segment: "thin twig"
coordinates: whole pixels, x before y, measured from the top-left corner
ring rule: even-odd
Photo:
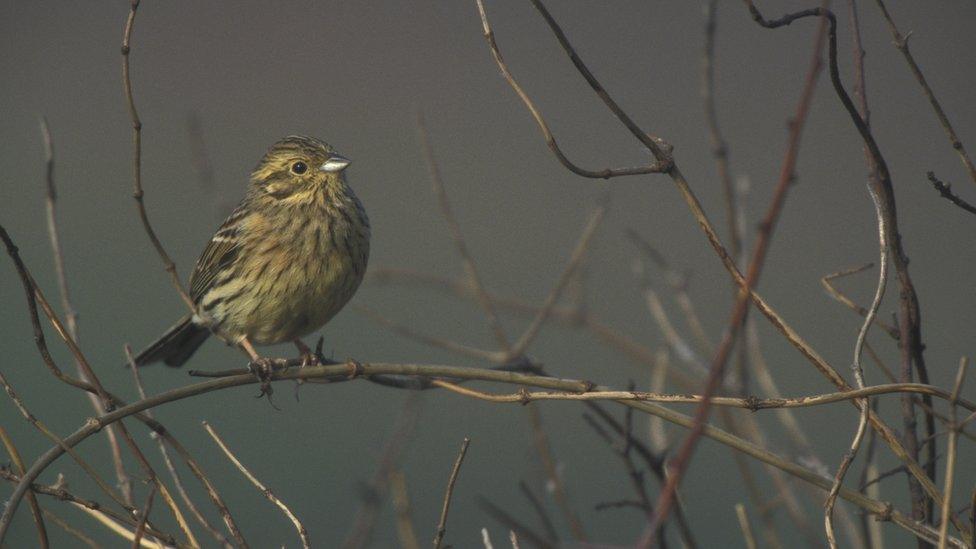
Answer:
[[[639,391],[608,391],[592,390],[581,393],[558,391],[546,391],[540,392],[524,391],[502,394],[489,393],[462,386],[442,379],[434,379],[432,384],[449,390],[456,393],[490,402],[523,404],[536,401],[549,400],[593,401],[607,400],[670,403],[699,404],[705,399],[705,395],[655,393]],[[729,397],[713,397],[713,405],[746,409],[752,411],[783,408],[803,408],[886,394],[906,393],[927,394],[947,401],[952,397],[948,391],[931,385],[898,383],[892,384],[873,385],[861,389],[789,398]],[[976,410],[976,403],[960,399],[956,403],[970,410]]]
[[[739,236],[738,226],[739,224],[737,198],[733,188],[728,157],[728,145],[719,128],[715,97],[715,40],[718,0],[710,0],[705,6],[705,44],[702,59],[702,77],[701,90],[712,153],[716,163],[717,172],[722,188],[729,231],[730,250],[735,258],[740,258],[742,251],[742,242]]]
[[[445,492],[441,511],[433,542],[434,549],[440,549],[446,532],[446,525],[451,499],[456,481],[470,442],[470,437],[465,437],[463,441],[458,455],[452,469]]]
[[[401,547],[405,549],[419,549],[419,544],[411,516],[410,500],[408,495],[407,488],[403,473],[399,470],[395,470],[390,472],[390,484],[396,518],[396,522],[399,542]]]
[[[601,170],[592,170],[581,168],[566,157],[557,143],[548,125],[531,99],[523,90],[514,78],[503,59],[495,41],[494,34],[489,24],[482,0],[476,0],[482,24],[484,37],[488,43],[492,56],[502,75],[519,97],[529,111],[539,127],[549,148],[563,166],[574,173],[583,177],[598,179],[606,179],[622,176],[667,172],[670,168],[670,163],[658,161],[647,166],[624,168],[609,168]]]
[[[484,285],[480,277],[475,263],[468,249],[448,199],[438,163],[435,158],[424,119],[422,114],[418,114],[418,127],[424,152],[426,158],[432,185],[443,216],[448,226],[458,253],[460,256],[467,275],[476,291],[480,302],[495,338],[500,347],[506,350],[510,350],[511,346],[508,339],[491,302],[487,297]]]
[[[537,314],[518,340],[512,347],[508,360],[512,360],[522,356],[535,338],[546,321],[551,315],[554,307],[571,277],[576,272],[588,249],[593,236],[600,225],[606,213],[607,207],[604,202],[594,210],[584,228],[583,232],[571,254],[570,258]]]
[[[100,549],[101,546],[87,535],[71,525],[57,515],[47,509],[41,509],[47,519],[56,524],[69,534],[92,549]]]
[[[552,494],[556,503],[569,525],[571,533],[577,542],[588,543],[588,537],[577,513],[573,510],[567,490],[553,453],[549,438],[542,424],[541,412],[538,407],[531,407],[526,408],[532,434],[532,442],[541,464],[547,481],[551,487]]]
[[[888,221],[881,199],[876,190],[879,186],[879,173],[877,163],[866,146],[864,152],[870,172],[868,190],[875,208],[879,250],[879,274],[874,296],[857,336],[853,354],[852,372],[858,389],[863,389],[865,385],[861,358],[867,334],[876,316],[885,292],[887,282],[889,243],[887,239],[889,232],[887,225]],[[862,403],[855,435],[836,472],[833,486],[826,499],[824,514],[827,539],[832,549],[837,547],[832,520],[833,510],[839,488],[862,442],[868,422],[868,415],[871,411],[869,402],[866,398]],[[855,90],[859,100],[859,113],[865,125],[869,125],[869,112],[866,93],[863,63],[863,54],[860,43],[860,34],[855,5],[851,0],[851,22],[854,39]]]
[[[420,416],[421,392],[411,392],[405,400],[391,429],[391,433],[380,454],[375,471],[366,488],[366,496],[353,521],[353,525],[340,546],[344,549],[359,549],[367,546],[383,501],[388,490],[392,472],[397,470],[409,443],[413,438]]]
[[[956,404],[959,398],[965,378],[968,365],[968,358],[962,356],[958,369],[949,403],[950,428],[947,445],[947,457],[943,492],[944,498],[941,510],[941,520],[939,534],[939,549],[947,548],[948,526],[952,515],[951,508],[951,501],[955,479],[955,474],[957,455],[956,449],[958,440],[957,419],[957,411]]]
[[[306,529],[302,523],[286,504],[281,500],[257,478],[253,474],[231,451],[209,423],[203,420],[202,424],[205,430],[233,464],[267,499],[280,508],[283,513],[293,524],[300,538],[302,545],[305,549],[309,549],[311,546],[308,534]]]
[[[130,527],[134,530],[137,525],[137,521],[134,517],[139,515],[138,510],[121,513],[108,508],[98,502],[77,496],[60,485],[56,486],[50,486],[33,483],[30,490],[34,493],[47,496],[69,503],[82,510],[90,511],[91,516],[98,517],[99,521],[109,521],[124,524]],[[163,532],[155,528],[149,520],[146,529],[149,534],[167,544],[179,547],[190,547],[183,543],[177,542],[175,536]],[[19,484],[24,477],[13,473],[0,465],[0,479],[13,483]]]
[[[509,529],[518,533],[520,537],[539,549],[556,549],[557,546],[522,523],[505,511],[482,496],[478,496],[477,501],[478,505],[493,518]]]
[[[141,136],[142,124],[135,105],[130,74],[131,36],[137,11],[141,0],[131,0],[129,13],[124,28],[121,50],[122,60],[122,76],[124,92],[133,131],[133,198],[135,199],[138,213],[145,231],[170,276],[172,284],[191,312],[195,312],[195,304],[184,288],[177,272],[175,264],[163,247],[150,222],[144,203],[144,193],[142,185],[141,159]]]
[[[146,524],[150,513],[152,509],[153,502],[156,494],[156,485],[152,485],[146,499],[146,502],[142,510],[139,514],[139,520],[134,535],[132,546],[133,549],[139,549],[142,545],[142,540],[146,530]]]
[[[559,541],[559,536],[551,520],[542,503],[526,482],[521,479],[518,484],[521,491],[529,501],[536,514],[539,518],[548,539],[548,540],[557,545]]]
[[[927,177],[934,187],[944,199],[945,198],[962,209],[970,213],[976,214],[976,207],[964,200],[960,197],[952,192],[951,185],[945,183],[935,176],[934,172],[931,171],[927,172]]]
[[[734,507],[747,549],[756,549],[757,545],[746,511],[745,506],[741,503],[736,503]]]
[[[902,36],[888,11],[883,0],[876,0],[888,25],[890,31],[892,35],[895,47],[902,53],[911,71],[921,87],[946,133],[952,147],[956,151],[965,167],[971,179],[976,183],[976,166],[968,155],[943,109],[910,51],[908,41],[909,36]]]
[[[175,467],[163,438],[157,432],[152,432],[153,438],[157,441],[159,450],[165,465],[183,502],[200,525],[211,534],[218,543],[226,549],[233,548],[229,542],[203,515],[190,497],[184,486],[181,478]],[[129,345],[124,345],[124,352],[140,399],[148,398],[141,380],[140,369],[135,365],[133,355]],[[154,419],[151,409],[144,412],[148,418]]]
[[[41,130],[45,149],[46,179],[46,188],[45,199],[48,234],[51,246],[60,293],[62,307],[68,332],[75,341],[79,341],[77,322],[77,313],[74,308],[70,296],[63,252],[61,244],[56,211],[57,193],[54,174],[55,160],[53,138],[46,118],[41,117]],[[132,506],[132,482],[125,469],[116,426],[106,429],[106,436],[119,488],[126,503]],[[97,395],[88,392],[86,396],[97,416],[105,411]],[[89,381],[80,362],[76,361],[76,369],[80,380]]]
[[[821,278],[821,284],[834,299],[851,309],[863,317],[867,316],[869,310],[856,303],[834,286],[832,281],[836,279],[860,273],[873,267],[874,263],[867,263],[861,266],[844,269],[825,275]],[[883,329],[890,337],[896,341],[899,339],[898,329],[880,319],[875,318],[874,324]]]
[[[44,522],[42,510],[38,503],[34,492],[30,491],[27,495],[28,504],[29,504],[39,539],[39,546],[45,549],[49,548],[49,542],[46,528]],[[19,452],[3,426],[0,426],[0,439],[16,469],[17,474],[22,476],[25,472],[26,468]]]

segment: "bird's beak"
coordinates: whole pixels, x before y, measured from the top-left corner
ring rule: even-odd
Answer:
[[[324,172],[331,173],[339,172],[346,168],[351,162],[350,160],[334,152],[327,161],[320,166],[319,170]]]

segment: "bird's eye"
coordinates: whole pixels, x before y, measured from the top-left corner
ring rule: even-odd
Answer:
[[[307,171],[308,167],[306,163],[299,161],[292,164],[291,169],[292,173],[299,175],[303,174]]]

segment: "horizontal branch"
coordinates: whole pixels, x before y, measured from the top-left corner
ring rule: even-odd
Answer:
[[[487,369],[434,365],[349,362],[345,364],[330,364],[300,368],[283,368],[272,373],[271,381],[310,379],[341,381],[385,375],[401,375],[425,378],[446,378],[474,380],[529,386],[572,393],[605,392],[610,390],[587,381],[564,379]],[[73,447],[102,429],[124,418],[164,404],[219,390],[258,383],[258,379],[246,370],[226,372],[225,376],[170,390],[130,404],[119,402],[117,409],[95,418],[91,418],[80,428],[64,439],[64,446],[54,446],[37,459],[22,478],[11,496],[0,522],[0,526],[8,527],[12,516],[34,480],[69,447]],[[764,462],[825,490],[830,489],[831,481],[818,473],[720,429],[706,425],[704,435]],[[937,533],[932,528],[893,510],[891,504],[869,498],[853,490],[841,488],[840,496],[885,520],[891,520],[918,536],[928,539],[937,539]],[[621,404],[687,428],[693,425],[693,418],[648,401],[615,399]],[[298,366],[298,360],[278,360],[277,364],[285,366]],[[958,539],[950,538],[953,547],[964,547]],[[973,410],[974,404],[960,401],[961,405]]]

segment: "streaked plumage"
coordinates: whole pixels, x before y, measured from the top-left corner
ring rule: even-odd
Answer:
[[[348,162],[329,145],[315,138],[293,136],[284,138],[270,148],[252,174],[247,194],[235,211],[223,222],[201,255],[190,278],[190,296],[197,307],[197,315],[184,317],[156,342],[136,357],[137,366],[162,361],[171,366],[181,366],[212,332],[228,342],[239,345],[245,339],[252,344],[266,345],[295,340],[323,326],[349,301],[363,279],[369,255],[370,227],[364,208],[345,180],[344,169]]]

